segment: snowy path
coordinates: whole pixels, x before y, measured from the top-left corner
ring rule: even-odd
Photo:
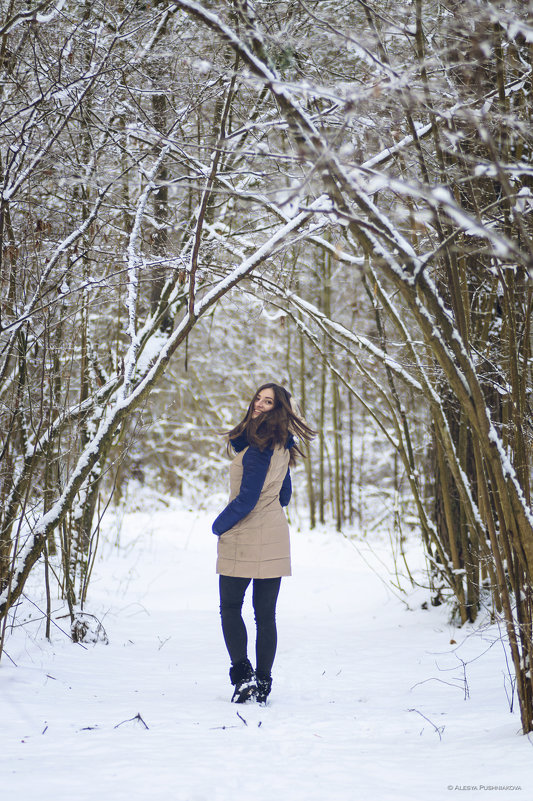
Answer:
[[[421,590],[408,611],[364,562],[375,558],[363,543],[356,546],[332,532],[292,532],[294,577],[283,580],[279,606],[279,642],[271,700],[268,707],[230,705],[227,659],[219,627],[217,589],[214,567],[215,538],[209,532],[210,516],[176,510],[127,516],[121,535],[121,550],[106,546],[93,578],[90,609],[102,615],[111,644],[81,649],[56,630],[52,645],[20,628],[8,641],[7,649],[18,668],[4,658],[0,666],[0,773],[3,797],[22,801],[102,798],[108,801],[245,801],[349,801],[372,798],[382,801],[421,801],[456,798],[531,801],[533,797],[533,743],[519,734],[519,715],[508,713],[504,652],[492,629],[482,636],[448,626],[445,609],[420,610]],[[376,547],[387,559],[386,545]]]

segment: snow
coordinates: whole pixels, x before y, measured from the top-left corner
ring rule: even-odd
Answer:
[[[54,601],[52,642],[45,641],[43,621],[16,627],[7,639],[0,669],[2,788],[4,797],[47,801],[69,799],[216,801],[251,798],[255,801],[350,801],[374,797],[380,801],[419,801],[452,799],[465,790],[469,801],[490,797],[503,801],[533,798],[533,765],[530,739],[521,735],[518,710],[508,711],[511,682],[500,632],[496,626],[452,626],[446,606],[421,608],[429,593],[421,588],[402,593],[389,584],[394,572],[388,535],[347,538],[325,527],[311,532],[292,510],[293,577],[283,579],[278,610],[279,640],[272,695],[267,707],[231,705],[227,658],[219,626],[217,584],[214,572],[216,540],[209,530],[215,512],[189,510],[175,503],[165,506],[151,502],[143,510],[126,514],[118,531],[107,518],[106,540],[94,569],[87,612],[97,615],[105,627],[110,644],[74,645],[62,631],[68,624],[61,601]],[[408,565],[419,577],[423,558],[415,544],[408,549]],[[248,598],[245,615],[253,622]]]
[[[57,3],[49,14],[36,14],[35,18],[37,22],[42,24],[50,22],[62,9],[65,3],[65,0],[59,0],[59,2]]]

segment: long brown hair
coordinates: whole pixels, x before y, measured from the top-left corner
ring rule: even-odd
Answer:
[[[229,439],[228,449],[231,445],[231,441],[244,434],[248,443],[257,447],[261,450],[279,445],[285,447],[290,443],[290,465],[295,463],[297,454],[304,458],[305,454],[295,442],[290,440],[290,434],[294,435],[307,445],[314,437],[316,433],[297,412],[291,401],[291,394],[283,387],[274,383],[266,383],[258,388],[251,401],[244,417],[227,435]],[[274,405],[272,409],[261,414],[257,417],[253,418],[254,404],[257,397],[264,389],[271,389],[274,395]]]

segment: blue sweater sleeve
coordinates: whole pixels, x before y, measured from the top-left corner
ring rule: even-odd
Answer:
[[[247,437],[245,431],[236,437],[230,440],[230,444],[237,453],[241,451],[248,446]]]
[[[286,507],[289,503],[291,498],[292,492],[292,484],[290,470],[288,467],[287,472],[282,485],[279,496],[280,503],[282,507]]]
[[[239,493],[225,508],[215,520],[212,527],[212,532],[219,536],[229,530],[253,510],[259,499],[270,464],[273,451],[268,448],[262,451],[251,445],[243,456],[243,473]]]

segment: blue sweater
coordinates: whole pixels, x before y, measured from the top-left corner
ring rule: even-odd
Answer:
[[[225,508],[214,521],[212,528],[213,533],[219,536],[229,530],[250,513],[258,502],[270,464],[273,451],[270,447],[262,451],[255,446],[249,446],[243,457],[243,473],[239,493]],[[279,497],[281,506],[287,506],[291,498],[292,488],[290,469],[288,469],[281,488]],[[231,441],[232,446],[237,453],[247,447],[246,435],[243,434]],[[294,441],[291,435],[285,447],[291,447]]]

